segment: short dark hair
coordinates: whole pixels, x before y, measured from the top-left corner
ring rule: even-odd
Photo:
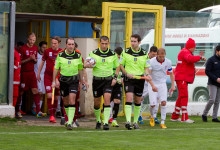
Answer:
[[[141,40],[141,38],[139,34],[132,34],[131,37],[136,38],[138,41],[139,43]]]
[[[110,41],[109,40],[108,36],[101,36],[100,38],[100,42],[102,40],[106,41]]]
[[[220,45],[217,45],[215,49],[215,51],[220,51]]]
[[[114,49],[115,53],[117,53],[118,55],[122,55],[121,54],[123,50],[121,47],[117,47],[116,49],[115,47],[115,51]]]
[[[42,41],[39,43],[39,47],[43,47],[41,46],[45,44],[46,46],[47,44],[47,42],[46,41]]]
[[[50,39],[53,39],[58,41],[58,43],[61,43],[61,38],[59,36],[55,36]]]
[[[24,44],[24,42],[20,41],[16,43],[17,46],[20,47],[18,46],[23,46]]]
[[[74,40],[74,45],[75,43],[75,39],[71,37],[68,37],[66,40],[66,45],[68,42],[68,40]]]
[[[151,46],[149,53],[150,52],[157,52],[158,50],[159,49],[155,46]]]

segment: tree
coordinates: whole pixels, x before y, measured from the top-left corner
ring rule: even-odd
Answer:
[[[16,6],[17,12],[27,12],[38,13],[59,14],[79,15],[100,16],[101,16],[102,12],[102,2],[113,2],[128,3],[149,4],[157,5],[161,5],[165,6],[168,10],[179,10],[196,11],[202,8],[218,4],[220,3],[220,0],[208,0],[183,0],[179,1],[173,0],[42,0],[44,1],[36,0],[16,0],[17,8]]]

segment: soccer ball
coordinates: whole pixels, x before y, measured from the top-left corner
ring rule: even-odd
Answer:
[[[95,59],[91,57],[87,57],[86,60],[87,63],[92,64],[93,68],[94,67],[96,63]]]

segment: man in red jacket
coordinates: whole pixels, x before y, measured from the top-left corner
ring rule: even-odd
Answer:
[[[200,55],[194,56],[193,53],[195,49],[196,45],[194,40],[190,38],[189,38],[185,45],[185,46],[179,53],[177,59],[177,65],[175,71],[175,80],[177,85],[178,93],[178,97],[176,101],[174,112],[173,112],[171,117],[171,121],[179,121],[189,123],[194,123],[194,121],[189,119],[188,116],[187,108],[188,102],[188,84],[193,83],[195,76],[195,63],[201,60],[206,60],[205,57],[204,57]],[[179,117],[180,115],[180,111],[182,111],[182,116],[181,120]]]

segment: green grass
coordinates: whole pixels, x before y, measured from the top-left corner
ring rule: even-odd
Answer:
[[[138,150],[142,149],[157,150],[193,150],[204,149],[206,150],[219,149],[218,146],[220,138],[219,134],[220,132],[220,123],[212,123],[209,118],[209,122],[205,123],[201,121],[201,117],[190,117],[197,123],[189,124],[169,121],[169,115],[166,124],[168,128],[166,129],[161,129],[158,124],[154,127],[149,127],[149,121],[147,120],[144,125],[140,125],[141,129],[139,130],[125,130],[124,125],[125,117],[119,117],[120,127],[115,129],[111,127],[109,131],[97,130],[94,129],[95,123],[94,121],[94,126],[86,128],[84,127],[75,128],[71,131],[67,131],[63,126],[31,126],[26,124],[25,121],[18,124],[15,119],[4,118],[0,119],[0,149],[3,150],[59,150],[63,149],[76,150],[90,150],[94,149],[99,150]]]

